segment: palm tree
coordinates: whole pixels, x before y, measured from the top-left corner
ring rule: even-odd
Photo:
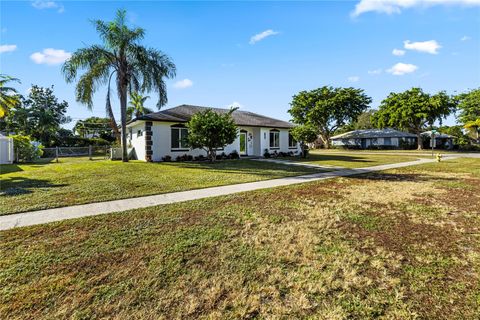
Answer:
[[[137,92],[132,92],[130,96],[131,98],[129,105],[127,109],[127,119],[128,121],[132,119],[134,117],[138,117],[145,114],[151,113],[154,111],[144,106],[145,101],[149,98],[151,97],[147,96],[143,96]]]
[[[11,77],[6,75],[0,75],[0,119],[5,117],[10,109],[12,109],[19,105],[20,101],[20,96],[14,88],[6,86],[9,82],[15,82],[20,83],[20,81],[16,78]]]
[[[118,10],[115,18],[111,23],[98,20],[93,21],[100,38],[104,41],[102,45],[93,45],[89,47],[79,49],[73,53],[71,58],[64,63],[62,71],[68,84],[75,81],[80,70],[86,70],[80,78],[76,86],[76,100],[91,109],[93,105],[92,98],[94,93],[100,85],[108,85],[107,96],[107,110],[110,116],[113,116],[110,101],[110,83],[113,75],[115,75],[118,96],[120,101],[121,121],[121,128],[122,158],[124,162],[128,161],[127,151],[126,126],[127,94],[134,92],[156,91],[160,95],[157,104],[158,109],[167,102],[166,85],[163,77],[171,78],[175,76],[176,68],[171,59],[160,51],[153,48],[146,48],[138,43],[144,38],[145,30],[141,28],[129,28],[126,24],[126,11]]]

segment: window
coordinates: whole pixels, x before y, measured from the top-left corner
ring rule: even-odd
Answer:
[[[270,148],[274,149],[275,148],[279,148],[279,131],[274,129],[275,130],[270,130]]]
[[[391,145],[392,144],[391,139],[389,136],[388,138],[384,138],[384,145]]]
[[[171,130],[171,148],[174,149],[182,150],[189,149],[188,142],[188,129],[184,127],[172,127]]]
[[[143,134],[142,130],[138,130],[137,133],[137,137],[139,137],[143,135]]]
[[[296,148],[297,146],[297,142],[291,134],[289,131],[289,140],[288,144],[289,148]]]
[[[131,140],[132,140],[133,136],[133,129],[130,127],[128,130],[128,139]]]

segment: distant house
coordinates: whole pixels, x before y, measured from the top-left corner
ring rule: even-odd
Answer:
[[[416,143],[417,139],[416,135],[388,128],[386,129],[378,129],[356,130],[348,132],[331,137],[332,146],[361,149],[376,148],[399,148],[408,145],[413,145]]]
[[[451,149],[453,148],[453,140],[455,137],[447,134],[439,133],[438,132],[433,135],[434,147],[434,148]],[[426,131],[421,134],[423,138],[424,145],[422,146],[425,148],[429,147],[430,149],[432,146],[432,131]]]
[[[141,116],[130,121],[127,126],[129,143],[135,150],[135,154],[139,160],[154,161],[161,161],[163,157],[168,156],[174,158],[185,154],[195,156],[206,155],[206,151],[199,149],[191,149],[186,142],[188,131],[186,124],[194,114],[209,109],[219,113],[227,113],[228,109],[211,108],[189,105],[181,105],[176,107]],[[269,153],[278,152],[300,152],[300,147],[290,134],[290,129],[294,127],[291,123],[257,114],[249,111],[237,110],[231,114],[238,128],[238,135],[235,141],[218,152],[228,154],[234,151],[238,152],[241,156],[262,156],[267,149]]]

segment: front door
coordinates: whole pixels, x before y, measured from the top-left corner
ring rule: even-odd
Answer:
[[[240,132],[240,155],[247,155],[247,132]]]

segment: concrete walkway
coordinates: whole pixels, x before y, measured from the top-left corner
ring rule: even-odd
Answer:
[[[257,161],[274,163],[286,165],[297,166],[310,168],[319,169],[345,169],[345,167],[335,166],[324,165],[320,165],[308,163],[298,162],[287,160],[274,159],[256,158],[257,159],[252,159],[253,161]]]
[[[232,194],[242,192],[268,188],[290,185],[340,177],[355,175],[384,170],[404,167],[433,162],[433,159],[420,159],[415,161],[375,166],[365,168],[349,169],[291,177],[262,181],[223,186],[194,190],[163,194],[133,198],[95,203],[43,210],[0,216],[0,230],[5,230],[18,227],[30,226],[40,224],[70,219],[104,214],[154,206],[174,203],[205,198]],[[445,160],[452,159],[455,157],[446,157]]]

